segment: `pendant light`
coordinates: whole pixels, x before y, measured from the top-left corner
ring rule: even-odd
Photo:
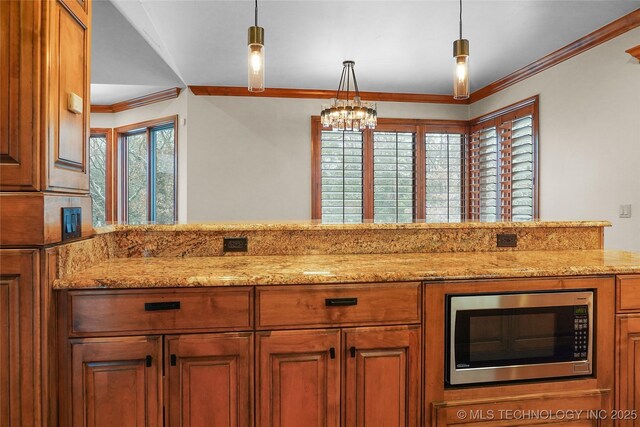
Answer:
[[[362,130],[366,128],[372,129],[376,127],[377,121],[376,103],[362,102],[361,100],[354,69],[355,61],[344,61],[342,73],[336,94],[336,98],[331,99],[331,105],[323,106],[321,114],[321,122],[323,127],[330,128],[335,131],[355,131]],[[351,81],[353,81],[353,92],[351,89]],[[349,99],[350,93],[353,93],[353,98]]]
[[[258,7],[257,0],[255,0],[255,25],[248,28],[248,90],[251,92],[261,92],[265,90],[264,79],[265,68],[264,57],[264,29],[258,26]]]
[[[455,59],[454,78],[454,99],[469,99],[469,72],[468,68],[469,50],[469,41],[462,38],[462,0],[460,0],[460,4],[459,9],[460,13],[459,24],[459,39],[453,42],[453,55]]]

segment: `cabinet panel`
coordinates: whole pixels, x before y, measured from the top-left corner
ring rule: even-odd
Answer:
[[[433,404],[435,423],[435,427],[456,426],[472,426],[481,427],[526,425],[530,427],[551,424],[555,426],[571,427],[608,426],[614,425],[611,419],[611,409],[608,405],[610,390],[594,390],[566,393],[555,393],[551,392],[518,396],[512,396],[495,399],[482,398],[482,389],[477,389],[478,400],[450,401],[440,402]]]
[[[616,301],[616,308],[618,312],[640,312],[640,275],[619,275],[616,279],[616,292],[617,296]]]
[[[88,142],[89,98],[89,65],[90,39],[89,29],[60,1],[48,3],[50,10],[50,45],[49,111],[47,171],[47,190],[75,191],[84,192],[88,191],[88,170],[87,166],[88,154],[87,146]],[[69,110],[69,97],[73,95],[79,96],[82,111],[76,112]]]
[[[401,283],[353,284],[334,285],[286,286],[272,286],[258,287],[256,291],[258,328],[305,327],[332,327],[344,325],[405,324],[420,322],[421,284],[416,282]]]
[[[72,426],[93,427],[110,427],[114,426],[129,427],[150,427],[162,425],[162,413],[161,394],[162,360],[160,337],[128,337],[97,339],[75,340],[71,341],[72,413]]]
[[[166,338],[166,355],[165,360],[169,362],[169,382],[167,416],[169,426],[199,427],[205,425],[215,427],[250,427],[252,423],[252,408],[253,338],[251,333],[205,334],[171,336]]]
[[[257,334],[257,359],[258,366],[257,383],[257,427],[338,427],[340,422],[340,392],[339,387],[340,365],[340,337],[338,330],[308,330],[306,331],[284,331]]]
[[[344,425],[356,427],[410,427],[418,427],[420,423],[420,389],[421,385],[420,364],[420,330],[418,326],[390,328],[362,328],[345,331],[345,395],[342,399],[345,403]]]
[[[640,413],[640,315],[620,316],[619,314],[617,321],[617,368],[617,402],[616,409],[625,410],[635,410]],[[640,426],[639,414],[638,413],[635,420],[629,419],[620,421],[620,426],[635,427]]]
[[[39,423],[40,409],[38,388],[39,384],[40,367],[38,357],[40,349],[38,319],[37,310],[39,306],[39,277],[38,273],[39,255],[37,250],[0,250],[2,261],[0,267],[0,426],[15,426],[32,425]]]
[[[139,334],[190,331],[233,330],[243,330],[250,329],[252,325],[252,289],[248,287],[157,290],[153,289],[135,290],[125,290],[73,291],[69,292],[69,307],[71,317],[69,335]]]
[[[41,55],[40,36],[37,30],[41,17],[41,3],[37,1],[0,1],[0,190],[5,191],[32,191],[39,190],[37,149],[39,142],[40,71],[38,67],[38,61]]]

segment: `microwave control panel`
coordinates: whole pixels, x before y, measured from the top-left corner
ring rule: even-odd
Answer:
[[[588,306],[584,305],[574,307],[574,351],[573,356],[574,360],[582,360],[587,359],[588,349],[589,326],[588,317]]]

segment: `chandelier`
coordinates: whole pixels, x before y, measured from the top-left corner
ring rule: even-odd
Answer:
[[[355,61],[344,61],[342,73],[335,99],[331,99],[331,104],[323,106],[321,117],[321,123],[324,128],[331,128],[335,131],[355,131],[375,128],[377,123],[376,103],[362,102],[361,100],[354,69]],[[353,91],[351,91],[351,81],[353,81]],[[349,99],[350,93],[353,93],[353,98]]]

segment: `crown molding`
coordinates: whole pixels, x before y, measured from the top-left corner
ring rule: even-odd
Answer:
[[[533,62],[518,70],[472,93],[470,97],[470,103],[476,102],[547,69],[620,35],[630,30],[640,26],[640,8],[573,42],[538,60]]]
[[[360,92],[361,98],[367,101],[425,103],[451,104],[466,105],[476,102],[530,77],[635,28],[640,26],[640,8],[624,16],[532,63],[472,93],[469,99],[463,100],[454,100],[452,95],[384,92]],[[220,86],[188,86],[194,95],[203,96],[234,96],[288,98],[328,99],[335,98],[335,90],[308,89],[268,88],[261,92],[249,92],[246,87]],[[181,88],[174,88],[110,105],[91,105],[91,113],[113,113],[123,111],[166,100],[176,98],[181,92]],[[640,45],[625,51],[640,60]]]
[[[625,51],[625,52],[634,57],[640,61],[640,45],[639,45]]]
[[[260,97],[295,98],[330,99],[336,97],[336,91],[332,90],[306,89],[268,88],[261,92],[249,92],[246,87],[212,86],[188,86],[194,95],[205,96],[237,96]],[[429,94],[401,93],[379,92],[361,92],[360,93],[362,100],[369,101],[393,102],[431,103],[454,104],[468,104],[468,100],[454,100],[451,95]]]
[[[182,89],[178,87],[177,87],[153,93],[140,97],[127,100],[109,105],[91,105],[91,113],[115,113],[140,107],[167,100],[174,99],[178,97]]]

